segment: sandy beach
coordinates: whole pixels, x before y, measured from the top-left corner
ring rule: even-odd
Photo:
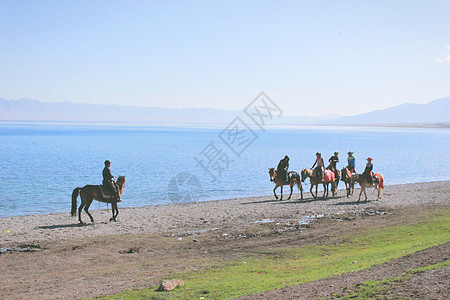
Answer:
[[[264,247],[302,244],[327,238],[339,232],[350,232],[379,224],[395,223],[402,219],[407,220],[422,211],[448,206],[450,198],[449,181],[433,182],[386,186],[382,200],[376,201],[376,193],[368,192],[368,201],[357,202],[359,189],[355,189],[355,194],[349,198],[340,189],[337,197],[314,200],[308,192],[304,191],[304,199],[300,200],[300,194],[294,194],[291,200],[276,201],[273,196],[254,197],[204,202],[131,208],[119,208],[118,222],[109,222],[111,210],[90,210],[96,222],[91,224],[87,215],[83,212],[82,217],[85,224],[78,224],[78,220],[67,213],[0,218],[0,266],[4,275],[0,280],[0,289],[4,299],[21,299],[25,298],[42,299],[56,298],[67,299],[113,294],[129,288],[140,288],[157,284],[168,275],[179,271],[203,269],[213,257],[226,261],[251,255],[257,247]],[[273,224],[269,231],[251,235],[248,230],[253,226],[267,223]],[[302,226],[307,223],[318,224],[313,226]],[[73,288],[67,289],[69,283]]]
[[[0,248],[22,243],[43,242],[57,241],[111,235],[136,234],[181,234],[190,232],[221,229],[230,226],[237,226],[269,219],[299,219],[305,216],[316,215],[327,215],[361,211],[368,207],[384,207],[395,208],[400,206],[417,205],[449,205],[450,195],[449,181],[386,186],[382,200],[376,201],[376,192],[368,191],[368,201],[357,202],[359,189],[355,189],[354,195],[347,199],[343,190],[339,190],[338,197],[314,200],[309,193],[309,185],[305,186],[304,199],[300,201],[300,193],[293,194],[292,200],[276,201],[273,196],[254,197],[215,201],[130,208],[119,208],[118,222],[108,222],[111,215],[111,210],[90,210],[95,222],[91,223],[83,210],[82,219],[86,224],[78,224],[77,217],[71,218],[69,212],[65,213],[0,218]],[[92,209],[98,205],[95,200]],[[68,210],[70,206],[70,199],[68,199]]]

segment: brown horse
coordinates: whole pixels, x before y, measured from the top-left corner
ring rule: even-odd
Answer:
[[[287,200],[289,200],[290,199],[293,192],[293,187],[296,183],[301,193],[301,199],[303,199],[303,193],[302,195],[303,189],[301,183],[299,174],[297,172],[293,171],[288,172],[288,175],[289,181],[287,182],[284,181],[283,178],[277,176],[277,173],[274,168],[269,168],[270,181],[275,183],[275,187],[273,190],[276,199],[278,199],[278,197],[275,191],[280,185],[281,189],[281,194],[280,201],[281,201],[283,196],[282,194],[284,185],[289,185],[290,187],[290,194]]]
[[[352,172],[347,168],[349,167],[346,167],[342,169],[341,174],[342,174],[341,178],[345,185],[347,193],[347,197],[350,197],[348,196],[353,195],[354,190],[354,186],[355,182],[353,178],[352,177]]]
[[[377,200],[380,200],[382,196],[384,187],[384,177],[380,174],[374,173],[378,180],[378,183],[373,182],[369,183],[365,174],[353,174],[352,176],[355,182],[357,182],[361,187],[361,189],[358,200],[359,203],[362,193],[364,192],[365,197],[365,201],[367,201],[367,199],[366,188],[373,187],[378,190],[378,193]]]
[[[341,179],[341,173],[337,168],[335,173],[333,169],[331,166],[331,164],[324,169],[326,169],[331,171],[334,172],[335,178],[335,182],[336,194],[337,196],[337,191],[340,179]],[[328,183],[326,187],[327,188],[327,192],[329,188],[328,187]],[[327,195],[328,197],[328,192]]]
[[[307,169],[303,168],[301,174],[301,181],[304,182],[308,177],[310,178],[311,186],[310,192],[314,199],[317,199],[317,195],[318,187],[319,184],[323,184],[324,190],[324,192],[322,198],[328,197],[329,192],[328,187],[328,183],[332,183],[331,184],[332,197],[336,196],[337,192],[335,177],[334,173],[331,170],[331,180],[328,180],[324,181],[323,178],[319,179],[316,178],[316,176],[313,176],[314,171],[310,169]],[[316,189],[315,196],[312,191],[315,185]]]
[[[72,197],[72,207],[71,214],[73,218],[76,214],[77,200],[78,194],[80,194],[81,204],[78,209],[78,218],[80,223],[83,223],[81,219],[81,212],[83,208],[90,218],[91,222],[95,222],[92,216],[88,210],[93,200],[106,203],[111,203],[112,207],[112,218],[110,218],[110,221],[116,221],[116,218],[119,212],[118,209],[117,202],[114,197],[108,198],[104,198],[101,193],[99,185],[87,185],[83,187],[78,187],[73,190]],[[116,183],[118,187],[119,196],[121,196],[123,192],[125,185],[125,176],[119,176]]]

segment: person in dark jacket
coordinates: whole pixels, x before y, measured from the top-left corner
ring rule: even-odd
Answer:
[[[337,171],[337,164],[339,161],[338,154],[339,154],[338,152],[334,152],[334,155],[330,157],[329,162],[330,163],[328,167],[327,168],[335,173],[335,178],[339,177],[338,176]]]
[[[113,194],[116,200],[116,201],[121,202],[120,198],[116,184],[114,180],[115,177],[112,174],[109,168],[110,168],[111,162],[107,160],[104,162],[105,166],[102,173],[103,177],[103,184],[109,191],[109,192]]]
[[[367,177],[366,178],[368,182],[369,183],[373,183],[372,173],[371,173],[373,169],[372,159],[370,156],[368,159],[367,157],[367,162],[363,175]]]
[[[285,182],[288,182],[288,175],[289,161],[289,157],[286,155],[279,163],[277,167],[277,176],[279,176],[285,180]]]

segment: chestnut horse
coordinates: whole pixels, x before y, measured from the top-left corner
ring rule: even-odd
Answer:
[[[304,182],[308,177],[310,178],[311,186],[310,192],[314,199],[317,199],[317,195],[318,185],[323,183],[324,191],[322,198],[328,197],[328,183],[332,183],[331,184],[332,197],[336,196],[337,192],[337,188],[336,185],[334,172],[327,170],[332,173],[331,178],[331,180],[327,181],[323,181],[323,177],[319,179],[317,179],[315,175],[313,178],[313,175],[314,171],[310,169],[307,169],[303,168],[301,174],[301,181]],[[316,191],[315,196],[312,191],[315,185]]]
[[[355,182],[352,176],[353,173],[347,168],[349,167],[346,167],[342,169],[341,174],[342,174],[341,179],[345,184],[346,189],[347,193],[347,197],[349,197],[351,195],[353,195],[354,190],[354,186]]]
[[[276,199],[278,199],[278,197],[275,191],[280,185],[281,189],[281,194],[280,201],[282,200],[283,194],[282,196],[283,186],[285,185],[289,185],[290,187],[290,194],[287,200],[289,200],[290,199],[293,192],[293,187],[297,182],[297,185],[301,193],[301,199],[303,199],[303,193],[302,195],[303,189],[301,183],[299,174],[297,172],[293,171],[289,171],[288,174],[289,181],[285,182],[283,178],[277,176],[277,171],[273,168],[269,168],[270,181],[275,183],[275,187],[273,190]]]
[[[359,203],[362,193],[364,192],[365,197],[365,201],[367,201],[367,199],[366,188],[373,187],[378,190],[378,193],[377,200],[380,200],[382,196],[384,187],[384,177],[380,174],[374,173],[378,180],[378,183],[373,182],[369,183],[365,174],[353,174],[352,176],[355,182],[357,182],[361,187],[361,189],[358,200]]]
[[[114,197],[110,198],[104,198],[99,190],[99,185],[87,185],[83,187],[78,187],[73,190],[72,197],[72,207],[71,214],[73,218],[76,215],[77,199],[79,193],[81,200],[81,204],[78,209],[78,218],[80,223],[83,223],[81,219],[81,212],[83,208],[90,218],[91,222],[95,222],[92,216],[88,210],[93,200],[105,203],[111,203],[112,207],[112,218],[110,218],[110,221],[116,221],[116,218],[119,212],[118,209],[117,202]],[[121,196],[123,192],[125,185],[125,176],[119,176],[116,183],[118,187],[119,196]]]

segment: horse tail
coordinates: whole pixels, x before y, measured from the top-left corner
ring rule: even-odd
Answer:
[[[77,202],[77,198],[81,189],[81,187],[78,187],[74,189],[72,195],[72,204],[71,215],[72,217],[76,216]]]
[[[297,185],[299,189],[300,190],[302,191],[303,189],[302,188],[300,175],[298,173],[294,173],[293,175],[296,180]]]
[[[380,182],[380,186],[383,190],[384,188],[384,179],[382,175],[381,174],[377,174]]]

